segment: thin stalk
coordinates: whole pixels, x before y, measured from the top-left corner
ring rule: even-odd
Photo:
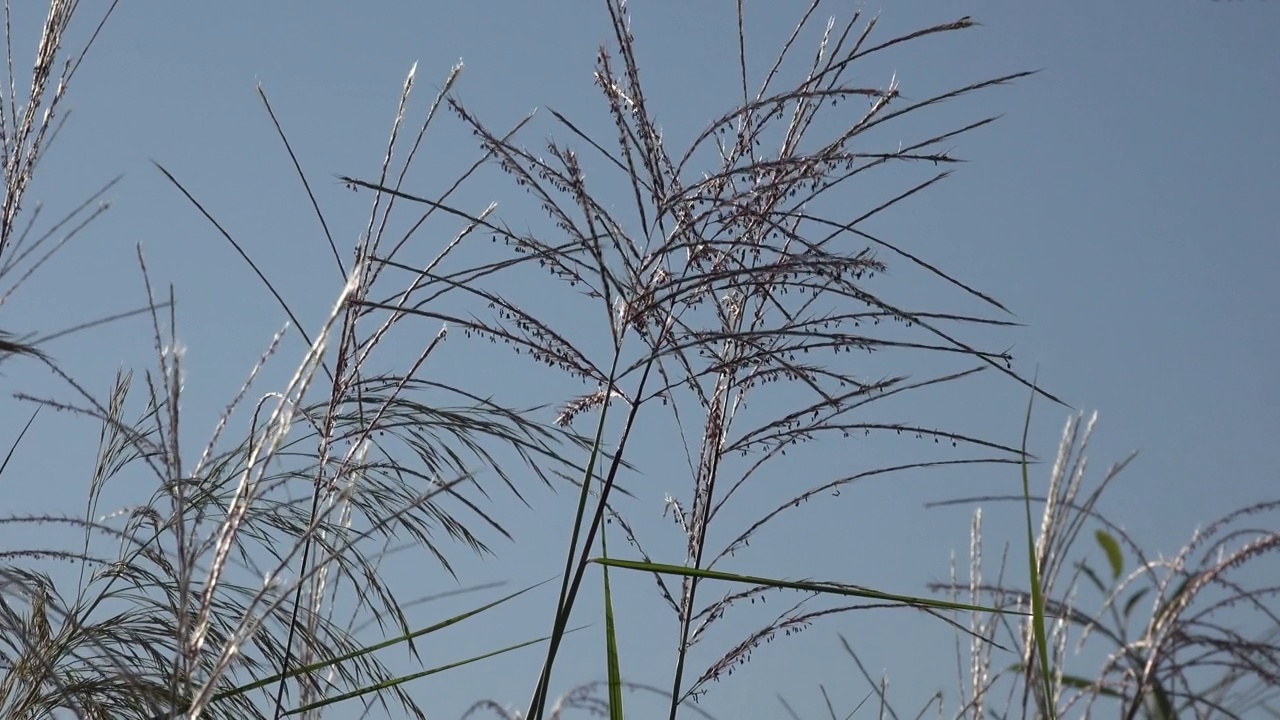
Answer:
[[[1053,699],[1052,680],[1045,627],[1045,602],[1040,579],[1037,547],[1032,519],[1029,474],[1026,449],[1035,395],[1035,379],[1025,418],[1021,446],[1021,470],[1024,498],[1032,608],[1032,620],[1035,643],[1039,661],[1042,697],[1041,702],[1043,716],[1048,720],[1056,720],[1056,704]]]

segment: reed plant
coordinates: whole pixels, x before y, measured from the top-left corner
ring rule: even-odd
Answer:
[[[82,512],[7,521],[72,528],[83,537],[79,549],[6,548],[0,609],[0,715],[7,717],[172,718],[352,715],[424,717],[412,680],[532,644],[543,652],[529,703],[517,713],[486,699],[471,710],[533,720],[577,708],[623,718],[623,690],[644,690],[662,699],[669,717],[706,712],[693,703],[772,639],[858,609],[908,606],[972,639],[975,663],[990,657],[995,627],[1018,629],[1020,676],[1045,717],[1066,709],[1059,629],[1072,610],[1053,594],[1080,523],[1058,505],[1025,548],[1035,599],[975,584],[963,599],[953,583],[924,596],[864,587],[845,579],[797,580],[724,569],[779,518],[872,478],[973,465],[1024,475],[1023,501],[1031,501],[1026,447],[924,422],[907,423],[877,414],[891,399],[932,392],[979,375],[998,375],[1035,397],[1060,402],[1014,368],[1012,356],[972,337],[1016,325],[1005,306],[897,242],[863,228],[945,178],[959,160],[948,147],[995,120],[989,112],[900,139],[884,129],[925,127],[944,103],[1025,78],[1029,71],[984,78],[938,93],[904,93],[893,75],[876,84],[853,75],[874,59],[974,27],[968,16],[881,39],[875,17],[824,21],[814,0],[761,77],[751,77],[744,8],[738,4],[735,102],[684,145],[668,139],[646,88],[625,2],[604,1],[613,35],[597,57],[594,78],[608,131],[550,108],[542,113],[559,139],[526,146],[534,115],[496,131],[453,93],[462,66],[452,68],[419,124],[408,122],[418,69],[406,77],[378,173],[338,178],[370,198],[369,215],[349,229],[325,210],[265,90],[258,93],[344,284],[322,322],[313,327],[184,179],[158,164],[180,201],[235,249],[287,318],[197,454],[181,446],[183,370],[173,291],[154,287],[140,251],[156,365],[140,376],[124,371],[102,397],[69,376],[33,340],[0,338],[0,351],[44,364],[66,384],[68,398],[16,394],[17,403],[66,411],[100,425],[98,449]],[[447,578],[457,552],[497,553],[489,538],[515,539],[523,519],[496,515],[489,500],[500,491],[518,499],[555,487],[573,487],[574,510],[544,634],[430,668],[417,649],[432,633],[498,610],[529,587],[420,628],[407,610],[431,598],[404,596],[385,564],[400,553],[432,559]],[[37,263],[16,224],[26,187],[69,79],[89,48],[67,49],[62,37],[80,5],[52,1],[29,98],[4,112],[5,191],[0,277],[19,283]],[[746,517],[731,503],[816,447],[877,435],[902,435],[957,449],[953,457],[851,469],[834,477],[809,477],[771,511]],[[649,575],[677,639],[663,688],[629,678],[610,581],[623,572]],[[467,343],[472,353],[513,352],[529,372],[586,387],[555,399],[555,407],[505,405],[490,387],[451,383],[433,365],[444,343]],[[685,469],[667,504],[681,551],[650,554],[655,538],[623,486],[651,469],[653,458],[635,449],[649,433],[661,435]],[[440,191],[418,190],[408,176],[430,134],[445,122],[460,123],[479,147],[475,162]],[[556,696],[552,677],[576,623],[604,619],[603,674]],[[884,284],[891,262],[918,270],[987,309],[982,314],[915,307]],[[539,222],[462,201],[459,190],[495,166],[544,214]],[[743,636],[722,621],[756,600],[797,591],[773,621]],[[848,189],[872,173],[924,173],[868,206],[852,208]],[[1136,700],[1182,692],[1155,652],[1143,652],[1149,667],[1132,685]],[[124,512],[101,506],[104,487],[145,477],[152,493]],[[262,368],[286,361],[291,333],[304,349],[283,388],[262,389]],[[60,244],[94,217],[88,204],[40,237]],[[423,670],[397,675],[378,657],[391,645],[405,646]],[[1174,602],[1147,639],[1164,638],[1186,608]],[[922,377],[891,368],[921,356],[939,368]],[[1191,599],[1218,576],[1199,576],[1168,597]],[[409,356],[391,350],[404,334],[428,338]],[[976,689],[960,712],[978,716],[991,706]],[[603,606],[583,607],[583,587],[599,581]],[[66,583],[44,567],[65,560],[77,569]],[[546,309],[551,296],[568,298],[573,312]],[[1116,656],[1113,672],[1136,666],[1132,656]],[[440,250],[420,260],[424,235]]]
[[[1100,498],[1137,456],[1136,452],[1108,468],[1097,480],[1089,478],[1087,450],[1098,420],[1096,412],[1086,420],[1079,414],[1068,419],[1044,494],[1033,498],[1044,506],[1034,544],[1046,614],[1050,617],[1050,703],[1060,716],[1088,717],[1101,712],[1128,720],[1142,719],[1275,717],[1280,710],[1280,620],[1277,610],[1276,558],[1280,543],[1276,520],[1280,501],[1257,501],[1206,523],[1169,556],[1153,555],[1119,520],[1099,507]],[[1044,703],[1029,623],[1010,622],[1010,615],[971,616],[969,647],[956,646],[964,674],[957,717],[1033,716]],[[973,514],[968,580],[931,584],[929,588],[966,601],[1008,608],[1029,608],[1032,596],[1025,584],[1012,579],[1006,546],[994,571],[985,566],[981,509]],[[994,505],[1024,499],[1005,495],[960,498],[947,503]]]

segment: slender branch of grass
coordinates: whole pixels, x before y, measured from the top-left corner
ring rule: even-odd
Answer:
[[[608,567],[603,567],[602,578],[604,595],[605,633],[606,644],[605,651],[608,680],[608,708],[610,720],[623,720],[624,716],[622,693],[623,688],[612,594]],[[603,557],[608,557],[607,538],[608,533],[606,527],[601,533],[601,550]]]
[[[1029,576],[1032,606],[1031,620],[1035,647],[1039,663],[1041,713],[1048,720],[1053,720],[1057,717],[1056,696],[1045,628],[1045,603],[1040,577],[1040,546],[1037,542],[1032,522],[1029,473],[1026,461],[1021,464],[1021,471],[1024,499]],[[1022,453],[1025,458],[1035,392],[1028,402],[1022,437]]]

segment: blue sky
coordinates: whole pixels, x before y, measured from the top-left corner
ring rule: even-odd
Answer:
[[[1197,526],[1241,505],[1274,495],[1280,462],[1280,395],[1273,372],[1280,304],[1274,211],[1280,192],[1279,4],[1276,0],[1040,3],[930,0],[866,5],[865,15],[880,14],[879,38],[971,14],[983,27],[915,45],[869,65],[857,79],[881,86],[895,73],[904,95],[919,97],[969,81],[1034,68],[1042,73],[935,110],[929,127],[947,128],[994,113],[1003,118],[955,143],[966,163],[947,182],[874,220],[873,229],[1002,301],[1026,325],[994,337],[1013,347],[1018,366],[1075,407],[1102,415],[1091,453],[1095,473],[1137,449],[1141,454],[1102,503],[1146,548],[1173,552]],[[174,285],[179,298],[179,338],[187,349],[185,418],[196,448],[285,317],[237,255],[150,164],[164,164],[230,230],[314,329],[342,286],[330,254],[254,86],[261,83],[312,181],[342,250],[350,248],[367,221],[369,196],[341,188],[332,174],[374,177],[405,74],[417,62],[417,87],[409,122],[416,123],[453,63],[466,63],[456,95],[491,128],[505,128],[534,108],[547,106],[605,129],[603,102],[591,82],[595,51],[611,38],[603,2],[476,2],[121,3],[69,90],[70,117],[29,195],[55,217],[120,173],[109,213],[3,306],[0,326],[15,333],[46,333],[143,302],[135,246],[140,244],[153,280]],[[869,485],[801,512],[734,568],[763,575],[819,576],[909,593],[946,576],[949,554],[966,552],[969,509],[924,510],[927,501],[1014,490],[1015,473],[983,470]],[[950,630],[906,613],[845,615],[765,649],[741,673],[713,688],[705,707],[729,718],[776,710],[775,693],[817,713],[817,683],[840,688],[848,709],[866,692],[839,650],[836,632],[849,636],[874,672],[884,668],[900,706],[914,711],[938,688],[954,700]],[[686,138],[731,107],[736,39],[731,1],[635,2],[632,11],[644,78],[670,138]],[[45,412],[14,463],[41,478],[30,486],[0,485],[0,495],[15,512],[78,512],[97,430],[91,423]],[[461,585],[500,580],[519,586],[557,573],[572,494],[534,490],[530,509],[495,499],[518,532],[516,545],[497,544],[498,559],[461,563]],[[1026,399],[1022,388],[992,377],[893,407],[896,420],[922,419],[1017,443]],[[151,366],[148,324],[131,321],[81,332],[44,348],[85,385],[104,393],[117,366]],[[528,653],[416,683],[415,693],[450,718],[483,697],[518,706],[527,701],[539,655]],[[553,597],[547,589],[485,626],[448,636],[431,653],[439,663],[547,631]],[[456,382],[497,389],[523,401],[560,402],[553,392],[538,397],[540,376],[502,376],[483,345],[450,339],[440,369]],[[476,158],[476,144],[447,116],[405,186],[436,193]],[[760,59],[771,58],[807,2],[747,0],[748,37]],[[626,637],[635,680],[666,685],[675,626]],[[976,309],[953,291],[894,264],[885,287],[919,307]],[[541,220],[502,175],[462,194],[476,211],[493,199],[512,225]],[[604,677],[595,635],[586,632],[561,663],[556,688]],[[632,512],[661,534],[662,495],[685,487],[672,477],[644,477]],[[874,439],[823,449],[813,472],[881,459]],[[1034,415],[1033,451],[1051,456],[1068,411],[1043,403]],[[644,628],[655,619],[651,581],[626,579],[629,607]],[[990,548],[1016,538],[1016,506],[987,508]],[[426,596],[458,585],[421,557],[408,592]],[[4,386],[54,391],[43,371],[6,362]],[[25,5],[15,16],[17,58],[30,58],[37,19]],[[281,381],[303,349],[295,335],[266,381]],[[534,148],[555,128],[543,112],[523,137]],[[466,600],[422,607],[422,625],[468,605]],[[28,412],[5,411],[2,437],[14,438]],[[858,6],[832,0],[818,14],[845,18]],[[119,503],[139,502],[150,488],[118,488]],[[420,240],[439,243],[457,228],[443,223]],[[422,337],[395,340],[419,348],[436,330],[423,326]],[[581,622],[597,620],[589,596]],[[673,534],[654,545],[679,550]]]

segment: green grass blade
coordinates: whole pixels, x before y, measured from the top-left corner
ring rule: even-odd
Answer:
[[[1064,686],[1094,692],[1101,696],[1117,699],[1123,699],[1125,694],[1110,688],[1098,685],[1096,680],[1079,676],[1064,674],[1061,679]],[[1016,663],[1010,667],[1010,671],[1021,673],[1026,671],[1027,667],[1021,663]]]
[[[1038,569],[1038,563],[1032,517],[1029,473],[1027,459],[1027,442],[1035,393],[1033,389],[1028,405],[1024,425],[1021,446],[1021,469],[1024,497],[1029,568],[1032,602],[1032,618],[1035,643],[1040,662],[1040,675],[1042,687],[1042,715],[1048,720],[1056,720],[1056,708],[1053,701],[1052,680],[1045,627],[1045,604]]]
[[[1145,697],[1148,715],[1153,720],[1177,720],[1178,715],[1169,696],[1160,681],[1157,679],[1152,682],[1151,692]]]
[[[959,610],[1000,614],[1026,615],[1026,613],[984,606],[890,593],[857,586],[831,582],[791,581],[659,563],[616,559],[601,557],[590,561],[605,566],[632,570],[771,587],[886,601],[904,605],[944,610]]]
[[[1114,537],[1102,530],[1098,530],[1095,534],[1096,540],[1104,551],[1106,555],[1111,568],[1113,581],[1119,578],[1123,571],[1123,555],[1119,544]]]
[[[1150,587],[1144,587],[1135,592],[1125,603],[1123,607],[1122,615],[1126,620],[1130,617],[1135,607],[1150,591]]]
[[[590,547],[584,547],[579,557],[578,548],[596,465],[604,439],[607,417],[620,355],[616,349],[609,373],[609,381],[605,388],[605,400],[600,410],[600,415],[585,470],[569,544],[561,590],[557,604],[548,651],[527,714],[528,720],[541,720],[546,704],[553,666],[558,653],[561,638],[568,623],[574,598],[572,585],[575,561],[590,552]],[[602,492],[601,502],[607,501]]]
[[[320,670],[370,654],[379,650],[447,628],[507,602],[550,581],[546,580],[520,590],[487,604],[419,630],[369,646],[338,657],[307,665],[296,667],[283,674],[276,674],[214,695],[211,703],[240,695],[280,681]],[[151,720],[161,720],[166,716],[160,715]]]
[[[1186,592],[1191,586],[1193,581],[1197,579],[1197,575],[1190,575],[1182,580],[1176,589],[1167,600],[1161,602],[1153,618],[1153,624],[1158,626],[1164,624],[1167,615],[1171,612],[1181,609],[1183,602],[1182,598]]]
[[[1082,576],[1088,579],[1095,589],[1105,595],[1107,592],[1108,586],[1092,568],[1087,562],[1082,562],[1079,566]]]
[[[299,714],[311,710],[324,707],[372,693],[376,693],[411,681],[493,657],[546,641],[551,636],[544,636],[462,660],[397,678],[302,706],[286,711],[286,716]],[[576,628],[565,632],[567,634],[582,628]]]
[[[614,615],[608,566],[603,566],[603,581],[605,620],[606,650],[608,677],[609,712],[610,720],[623,720],[622,684]],[[601,528],[602,553],[607,559],[607,528]]]

